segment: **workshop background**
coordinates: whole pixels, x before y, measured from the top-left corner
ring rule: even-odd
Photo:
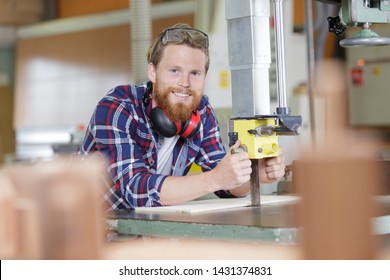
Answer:
[[[98,100],[116,85],[142,82],[146,80],[146,48],[152,39],[164,28],[180,21],[209,33],[211,62],[205,92],[210,98],[219,118],[225,142],[227,144],[227,121],[231,115],[232,101],[228,56],[227,31],[223,0],[152,0],[148,1],[126,0],[0,0],[0,164],[6,169],[18,164],[45,162],[59,155],[70,155],[76,150],[82,139],[87,125]],[[307,38],[305,32],[305,9],[304,0],[290,0],[284,2],[285,12],[284,24],[286,49],[286,77],[288,101],[293,113],[304,118],[300,137],[280,137],[280,144],[285,150],[288,163],[292,162],[302,151],[331,139],[339,129],[347,130],[355,138],[372,141],[379,147],[380,157],[386,161],[390,159],[390,112],[389,108],[390,97],[386,79],[390,73],[390,50],[388,46],[375,48],[373,52],[363,48],[341,48],[333,34],[328,33],[326,17],[337,15],[337,9],[332,5],[314,1],[315,62],[320,74],[318,80],[328,74],[332,81],[342,83],[335,92],[325,85],[315,91],[315,118],[310,114],[308,89],[309,81]],[[80,258],[99,258],[101,253],[96,251],[101,241],[90,240],[90,254],[73,251],[74,255],[60,255],[47,250],[32,248],[29,240],[23,240],[24,253],[17,258],[64,258],[76,256]],[[271,103],[274,109],[277,105],[275,56],[273,57],[270,72]],[[390,26],[380,24],[376,29],[383,36],[390,36]],[[274,193],[277,185],[263,186],[262,193]],[[285,248],[284,256],[294,258],[301,256]],[[100,166],[90,165],[91,174],[99,174]],[[84,218],[88,219],[96,215],[94,207]],[[5,232],[0,238],[7,245],[6,238],[13,233]],[[91,222],[90,228],[101,230],[98,222]],[[31,229],[31,237],[39,233]],[[3,251],[3,256],[14,256]],[[10,252],[15,252],[15,248],[9,248]],[[88,200],[88,194],[81,199]],[[24,176],[19,173],[13,176]]]
[[[137,11],[131,9],[131,0],[106,1],[102,0],[0,0],[0,87],[1,91],[0,146],[0,162],[8,163],[49,158],[56,153],[71,152],[79,144],[96,102],[116,84],[139,83],[145,81],[145,50],[150,40],[164,28],[178,22],[184,22],[208,32],[210,36],[211,65],[205,91],[217,111],[223,131],[231,112],[231,90],[228,60],[226,21],[223,1],[186,0],[178,1],[152,0],[150,5],[137,4]],[[380,137],[387,140],[390,117],[387,108],[386,76],[389,71],[388,47],[379,47],[372,51],[362,48],[344,49],[338,46],[337,38],[328,32],[326,17],[337,14],[337,6],[314,1],[315,58],[319,65],[326,59],[339,59],[345,63],[348,86],[348,96],[330,96],[319,89],[316,95],[315,126],[310,125],[308,90],[308,56],[307,41],[304,30],[305,14],[304,0],[296,0],[284,2],[285,11],[286,73],[287,93],[292,113],[304,116],[301,137],[281,139],[282,145],[295,152],[288,153],[290,162],[302,147],[311,146],[313,132],[318,136],[316,140],[321,142],[327,130],[332,130],[325,118],[331,118],[331,112],[325,117],[325,112],[339,106],[344,111],[336,123],[352,129],[366,137]],[[276,107],[276,90],[275,57],[273,57],[270,72],[271,100]],[[386,25],[377,27],[383,37],[388,35],[390,29]],[[363,66],[359,65],[364,59],[368,62]]]

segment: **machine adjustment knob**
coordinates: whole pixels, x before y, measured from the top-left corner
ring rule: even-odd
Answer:
[[[343,37],[346,27],[343,25],[339,16],[335,17],[329,17],[327,18],[328,24],[328,28],[329,32],[333,32],[337,37],[339,39],[343,38]]]

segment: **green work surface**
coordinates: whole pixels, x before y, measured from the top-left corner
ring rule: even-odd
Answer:
[[[132,210],[119,210],[108,212],[107,219],[111,225],[111,229],[115,230],[120,234],[156,236],[183,237],[209,239],[248,240],[269,241],[287,244],[294,244],[298,242],[299,238],[300,229],[295,220],[296,212],[296,204],[293,202],[285,202],[278,204],[261,206],[257,207],[242,207],[195,214],[181,213],[138,213]]]

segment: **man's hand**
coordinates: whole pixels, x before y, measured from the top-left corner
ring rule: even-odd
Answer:
[[[249,183],[252,170],[251,161],[248,156],[248,153],[244,151],[232,154],[231,151],[240,147],[240,143],[238,140],[230,149],[226,155],[214,170],[208,172],[208,177],[207,179],[210,183],[210,191],[225,190],[233,191],[232,193],[239,195],[244,195],[248,193],[250,189]],[[277,157],[260,159],[259,169],[260,183],[272,183],[281,179],[285,174],[285,157],[281,148]]]
[[[248,153],[244,151],[232,154],[231,151],[234,149],[239,149],[240,143],[238,140],[233,146],[231,146],[227,154],[221,161],[216,168],[209,172],[210,185],[213,191],[222,190],[230,190],[236,188],[249,181],[252,170],[251,166],[251,162],[248,156]]]
[[[260,162],[260,179],[261,183],[272,183],[277,181],[281,179],[285,174],[285,158],[283,154],[283,150],[279,148],[279,155],[276,157],[261,159]]]

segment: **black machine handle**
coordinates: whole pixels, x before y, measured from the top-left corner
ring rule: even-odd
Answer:
[[[328,24],[328,30],[336,35],[338,39],[339,39],[343,38],[345,31],[346,27],[343,25],[339,16],[335,17],[329,17],[327,18]]]

